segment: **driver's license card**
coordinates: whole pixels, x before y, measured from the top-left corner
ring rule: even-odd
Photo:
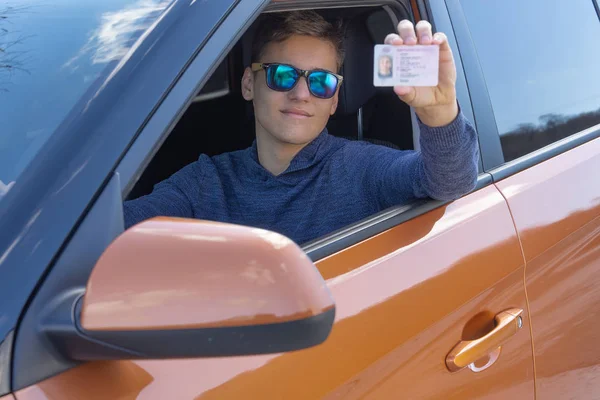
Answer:
[[[437,86],[438,82],[439,56],[439,45],[416,45],[406,46],[384,45],[375,45],[374,52],[374,74],[373,78],[374,86]]]

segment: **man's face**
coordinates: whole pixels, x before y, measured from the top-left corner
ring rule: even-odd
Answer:
[[[338,91],[331,99],[321,99],[310,94],[305,77],[300,77],[298,82],[292,90],[287,92],[281,92],[270,89],[266,83],[266,74],[264,70],[253,73],[248,67],[242,79],[242,88],[244,99],[253,101],[256,123],[257,135],[267,135],[279,142],[286,144],[303,145],[309,143],[324,129],[330,116],[335,112],[338,101]],[[324,69],[337,73],[336,52],[333,45],[329,42],[316,38],[304,36],[293,36],[282,42],[272,42],[267,45],[260,60],[252,60],[255,62],[288,64],[303,70]]]

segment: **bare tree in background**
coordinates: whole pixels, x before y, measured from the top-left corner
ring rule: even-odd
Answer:
[[[0,7],[0,92],[6,92],[11,83],[12,77],[17,73],[29,73],[25,66],[27,54],[27,50],[22,50],[20,45],[28,38],[12,28],[12,24],[11,20],[20,14],[28,10],[29,6],[13,6],[5,5]]]

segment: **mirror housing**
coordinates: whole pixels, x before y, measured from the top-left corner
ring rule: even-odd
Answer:
[[[70,358],[78,360],[201,357],[208,357],[276,353],[306,348],[320,344],[328,337],[335,317],[335,304],[325,282],[312,262],[294,242],[282,235],[261,229],[215,222],[161,217],[143,222],[127,230],[106,249],[91,273],[84,296],[80,296],[72,310],[71,329],[66,329],[55,323],[46,324],[48,332]]]

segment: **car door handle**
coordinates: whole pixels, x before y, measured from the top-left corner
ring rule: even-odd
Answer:
[[[450,372],[456,372],[479,360],[497,349],[520,330],[523,325],[522,316],[523,309],[512,308],[504,311],[495,316],[495,328],[491,331],[482,337],[474,340],[464,341],[459,342],[450,352],[446,358],[446,366]]]

